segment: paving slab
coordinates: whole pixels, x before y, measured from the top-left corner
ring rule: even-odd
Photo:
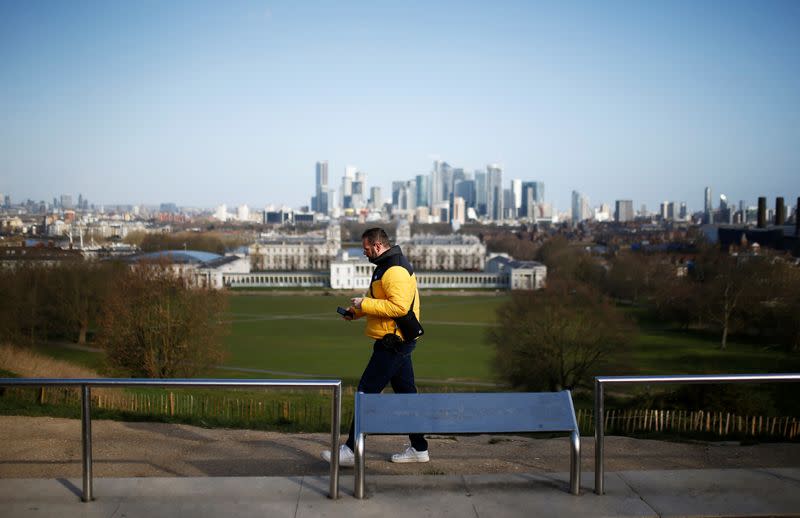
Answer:
[[[651,507],[662,517],[695,516],[800,516],[800,469],[787,468],[779,470],[746,469],[725,470],[626,471],[618,473],[619,477]]]
[[[505,516],[536,516],[637,517],[657,517],[655,511],[639,498],[637,494],[615,474],[608,474],[606,478],[606,495],[600,496],[593,493],[593,474],[585,471],[582,475],[581,494],[576,496],[569,493],[569,475],[565,473],[557,474],[519,474],[500,477],[489,475],[464,476],[470,494],[473,500],[477,515],[482,517]],[[586,484],[587,479],[592,481],[592,486]]]
[[[81,503],[81,479],[0,479],[0,518],[56,517],[73,516],[92,518],[228,517],[295,517],[364,518],[393,516],[507,518],[538,516],[581,517],[726,516],[800,516],[800,468],[769,469],[634,471],[606,473],[606,495],[600,496],[593,493],[593,472],[583,472],[580,497],[568,494],[568,473],[453,475],[367,475],[366,499],[357,501],[353,496],[353,477],[351,473],[341,476],[340,499],[328,499],[329,479],[325,476],[267,477],[199,477],[95,478],[93,486],[96,501]]]

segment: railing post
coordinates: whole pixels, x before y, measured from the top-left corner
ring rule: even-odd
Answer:
[[[595,446],[595,493],[599,495],[604,494],[604,468],[603,463],[604,421],[604,404],[603,385],[599,379],[595,378],[594,388],[595,394],[594,410]]]
[[[333,387],[332,407],[331,452],[330,481],[329,498],[334,499],[338,499],[339,495],[339,446],[341,423],[341,409],[342,387],[341,381]]]
[[[570,441],[571,445],[570,452],[570,493],[577,496],[580,495],[581,471],[580,433],[578,429],[570,433]]]
[[[363,500],[365,491],[365,483],[364,479],[365,471],[365,435],[361,433],[360,410],[360,396],[364,394],[358,391],[355,396],[354,409],[354,432],[355,436],[354,449],[354,462],[355,466],[354,481],[354,498]]]
[[[90,387],[86,384],[81,385],[82,398],[81,403],[82,411],[81,415],[82,425],[82,456],[83,478],[83,490],[82,499],[85,503],[93,500],[92,459],[91,428],[91,408]]]

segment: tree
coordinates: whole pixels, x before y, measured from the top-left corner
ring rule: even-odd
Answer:
[[[98,324],[98,342],[107,350],[107,358],[112,366],[135,376],[162,378],[180,376],[193,376],[222,361],[223,355],[222,337],[228,328],[220,320],[226,307],[226,295],[218,290],[189,288],[182,279],[173,274],[166,263],[140,264],[118,276],[105,300]]]
[[[752,275],[758,263],[755,258],[728,255],[716,248],[706,248],[698,255],[693,276],[704,285],[700,292],[703,298],[702,304],[705,309],[705,313],[709,320],[719,326],[721,333],[720,350],[726,350],[728,336],[734,326],[738,323],[735,319],[736,313],[740,308],[746,297],[746,290],[752,286],[752,278],[758,278],[758,275]]]
[[[514,292],[510,301],[497,309],[497,326],[489,331],[488,339],[495,349],[494,367],[498,375],[513,386],[526,390],[554,390],[569,389],[588,384],[591,372],[614,351],[626,348],[632,342],[636,329],[597,289],[574,281],[552,280],[546,289],[529,292]]]
[[[96,319],[100,309],[100,302],[112,276],[115,265],[111,264],[94,264],[81,262],[72,264],[66,264],[54,269],[52,279],[54,310],[66,334],[76,339],[78,344],[85,344],[90,323]]]

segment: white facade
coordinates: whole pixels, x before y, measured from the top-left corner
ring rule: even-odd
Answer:
[[[330,266],[330,287],[333,289],[356,290],[368,290],[371,280],[372,273],[376,267],[363,256],[357,257],[350,257],[346,251],[342,251],[337,258]]]
[[[398,239],[398,243],[401,247],[405,255],[414,266],[416,270],[425,271],[482,271],[485,264],[486,247],[477,236],[454,234],[446,236],[423,235],[415,236],[404,242]]]
[[[253,270],[260,271],[327,271],[339,251],[341,245],[340,228],[338,224],[333,224],[328,226],[324,234],[299,236],[273,235],[266,236],[249,247],[249,254],[251,258]]]

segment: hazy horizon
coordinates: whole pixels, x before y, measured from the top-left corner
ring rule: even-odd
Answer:
[[[155,204],[170,202],[185,206],[308,205],[314,190],[314,163],[328,160],[330,187],[337,189],[346,165],[356,165],[387,198],[391,183],[428,173],[435,158],[470,171],[501,163],[505,188],[513,178],[544,181],[547,200],[561,211],[569,210],[572,189],[585,194],[592,205],[628,198],[654,212],[662,201],[686,202],[692,211],[703,208],[703,187],[711,186],[715,205],[723,192],[732,203],[784,196],[791,206],[799,193],[800,158],[800,3],[789,1],[739,2],[532,2],[403,4],[290,2],[51,2],[0,3],[0,113],[0,191],[19,199],[49,200],[62,193],[84,196],[94,203]]]

